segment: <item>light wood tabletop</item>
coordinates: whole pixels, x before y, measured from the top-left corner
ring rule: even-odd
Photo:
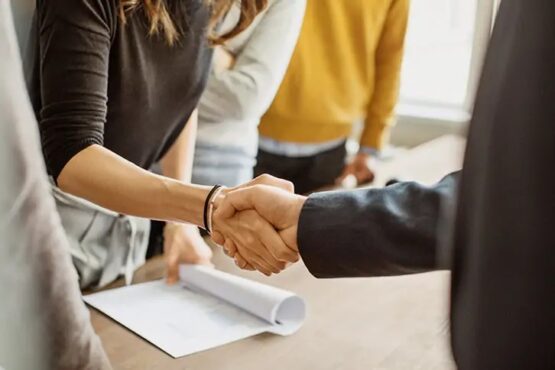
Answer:
[[[295,292],[306,300],[308,307],[307,319],[300,331],[292,336],[286,337],[264,334],[186,357],[174,359],[96,310],[91,310],[92,323],[102,341],[115,369],[179,369],[260,370],[284,369],[291,370],[366,370],[370,369],[389,370],[448,370],[453,368],[449,346],[448,306],[449,274],[444,272],[385,278],[317,280],[310,275],[301,262],[277,276],[268,278],[253,272],[241,271],[216,247],[214,261],[218,269]],[[456,136],[446,136],[407,151],[400,157],[382,165],[376,182],[379,186],[392,177],[432,184],[461,166],[464,140]],[[134,275],[134,284],[161,278],[164,272],[163,260],[154,257]],[[123,282],[117,281],[112,287],[121,286]]]

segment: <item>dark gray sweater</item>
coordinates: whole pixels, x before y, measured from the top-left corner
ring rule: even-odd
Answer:
[[[31,48],[30,89],[33,103],[39,122],[43,149],[49,173],[56,179],[67,162],[76,154],[92,144],[102,145],[146,170],[164,155],[180,133],[197,104],[205,85],[212,53],[207,44],[205,30],[209,20],[209,11],[202,0],[190,0],[173,3],[176,9],[172,9],[175,23],[183,27],[182,38],[171,48],[161,36],[148,36],[148,21],[140,9],[128,16],[127,24],[123,26],[118,15],[118,0],[39,0],[33,34],[36,39]]]

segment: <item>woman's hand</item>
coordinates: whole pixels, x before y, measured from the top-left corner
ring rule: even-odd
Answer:
[[[204,241],[197,227],[191,225],[175,223],[167,223],[164,229],[164,253],[167,270],[167,284],[175,284],[179,279],[179,265],[185,263],[212,266],[211,259],[213,254],[211,249]]]
[[[255,269],[267,275],[278,273],[287,267],[289,262],[294,262],[299,259],[298,254],[294,247],[287,245],[286,241],[296,245],[296,230],[293,236],[285,226],[278,229],[282,232],[278,233],[272,224],[262,217],[250,206],[239,210],[244,211],[222,217],[213,216],[212,240],[217,244],[221,245],[230,257],[237,255],[236,261],[240,260],[241,255],[249,261],[238,265],[244,269]],[[225,189],[216,200],[215,205],[216,214],[220,205],[229,194],[236,192],[243,194],[252,194],[248,190],[262,185],[272,189],[278,189],[285,194],[294,196],[294,187],[291,182],[268,175],[262,175],[241,186],[231,189]],[[280,212],[273,203],[268,206],[276,212]],[[272,200],[271,196],[265,199]]]
[[[225,48],[221,46],[217,46],[214,48],[213,65],[214,71],[216,74],[220,74],[225,71],[232,69],[235,64],[235,56]]]

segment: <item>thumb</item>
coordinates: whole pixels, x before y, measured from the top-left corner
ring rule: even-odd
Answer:
[[[252,198],[252,187],[243,188],[229,192],[222,201],[218,207],[214,214],[214,218],[219,219],[227,219],[232,217],[236,214],[234,213],[244,210],[254,209],[254,202]]]

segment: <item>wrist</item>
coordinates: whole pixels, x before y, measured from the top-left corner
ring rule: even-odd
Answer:
[[[204,210],[204,206],[207,196],[211,189],[210,187],[187,184],[175,180],[171,180],[166,182],[165,186],[167,191],[166,202],[163,202],[165,208],[171,212],[168,222],[177,223],[186,223],[201,227],[204,227],[203,220]]]
[[[299,218],[300,220],[300,215],[305,204],[308,198],[308,197],[300,195],[295,195],[295,200],[293,204],[293,215],[294,215],[293,219],[295,224],[298,224]]]
[[[380,153],[380,151],[374,147],[366,146],[361,145],[357,154],[360,155],[365,155],[368,157],[378,157]]]
[[[214,197],[213,204],[213,210],[216,211],[223,201],[228,193],[234,190],[235,189],[231,188],[223,187],[221,191]]]
[[[292,222],[290,227],[292,235],[292,240],[295,242],[291,245],[296,252],[299,252],[298,241],[298,227],[301,213],[308,198],[304,196],[296,196],[295,200],[292,207]]]
[[[213,230],[213,215],[216,209],[215,205],[216,201],[220,202],[219,195],[223,192],[225,188],[221,185],[215,185],[210,191],[207,196],[205,200],[204,208],[203,221],[205,231],[210,235]]]
[[[358,152],[356,155],[356,156],[358,159],[362,159],[366,160],[372,157],[369,153],[365,152]]]

